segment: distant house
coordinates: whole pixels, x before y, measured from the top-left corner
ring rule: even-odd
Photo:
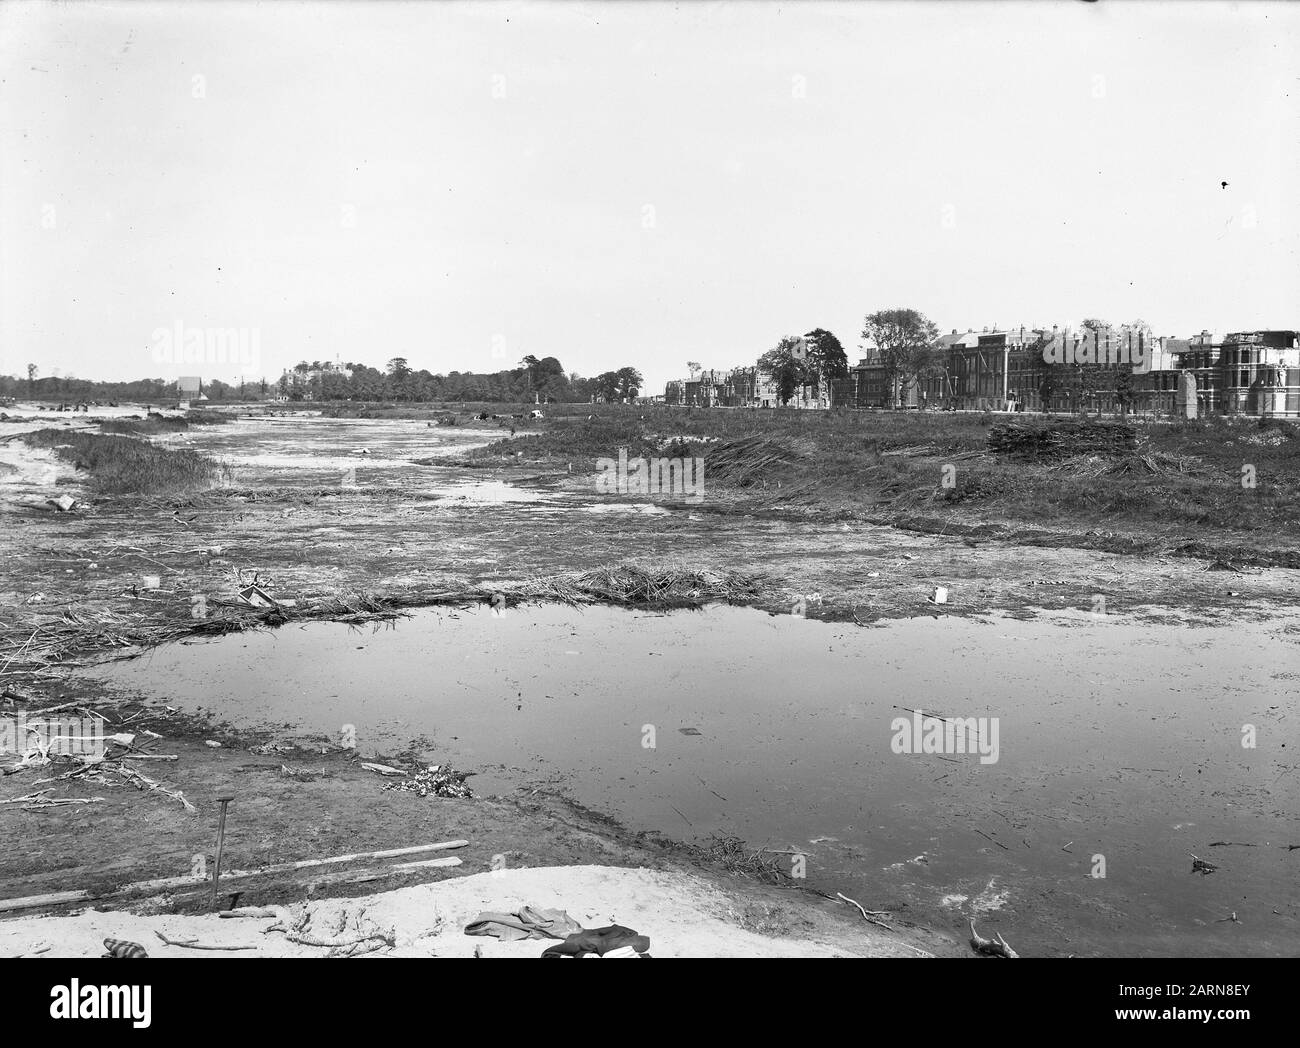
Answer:
[[[352,370],[343,366],[337,362],[323,362],[317,367],[313,367],[304,363],[296,366],[292,369],[287,369],[284,373],[290,386],[295,388],[308,387],[330,376],[337,376],[349,379],[353,376]]]

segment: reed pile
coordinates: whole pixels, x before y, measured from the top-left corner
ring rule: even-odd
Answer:
[[[1133,454],[1137,447],[1137,436],[1134,428],[1124,423],[1070,419],[1046,422],[1037,422],[1013,420],[994,424],[989,431],[987,446],[994,453],[1056,458],[1081,455],[1090,456],[1119,457]]]

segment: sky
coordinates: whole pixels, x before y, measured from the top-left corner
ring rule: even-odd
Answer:
[[[1161,336],[1300,326],[1300,103],[1300,6],[1268,3],[623,3],[5,3],[0,6],[0,371],[97,379],[275,376],[302,359],[383,364],[396,355],[432,372],[503,370],[530,353],[585,375],[634,365],[654,393],[694,361],[716,368],[750,364],[783,336],[827,327],[857,359],[865,314],[892,306],[920,309],[943,330],[1143,319]],[[240,332],[242,351],[186,361],[180,347],[197,333]]]

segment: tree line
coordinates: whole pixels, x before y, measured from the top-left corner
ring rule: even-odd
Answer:
[[[393,357],[382,371],[357,362],[336,366],[318,361],[302,361],[275,382],[259,379],[229,382],[205,377],[202,391],[211,400],[258,400],[279,394],[293,400],[505,402],[627,402],[638,396],[644,383],[640,371],[628,366],[589,377],[566,373],[558,358],[527,355],[513,368],[490,373],[452,371],[447,376],[411,367],[406,357]],[[70,375],[40,377],[36,364],[28,365],[26,377],[0,376],[0,397],[80,401],[161,401],[178,397],[174,381],[156,378],[119,382],[107,382],[78,379]]]
[[[335,368],[317,361],[301,362],[279,379],[279,391],[292,399],[317,401],[346,400],[372,401],[377,400],[479,402],[557,402],[622,401],[637,398],[644,381],[637,369],[626,367],[589,378],[566,372],[558,358],[526,355],[515,368],[489,373],[451,371],[446,376],[412,368],[406,357],[393,357],[382,370],[354,362]]]
[[[872,345],[891,388],[903,390],[943,365],[938,327],[919,311],[906,308],[878,310],[866,316],[861,336]],[[849,378],[848,360],[842,344],[834,334],[822,328],[816,328],[801,338],[787,336],[759,359],[759,371],[776,386],[781,403],[786,405],[800,387],[812,386],[815,393],[820,380],[829,384]]]

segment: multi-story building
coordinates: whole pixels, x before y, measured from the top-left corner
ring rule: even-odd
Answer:
[[[979,410],[1173,414],[1180,374],[1190,371],[1197,380],[1201,412],[1300,417],[1300,332],[1271,330],[1216,335],[1206,331],[1190,339],[1157,337],[1146,324],[1080,328],[1032,327],[954,331],[938,339],[929,365],[913,376],[892,375],[877,349],[870,348],[844,381],[829,383],[818,380],[797,390],[788,407],[827,408],[833,404],[861,408],[901,408]],[[780,406],[779,392],[756,366],[700,373],[697,380],[668,383],[664,402],[704,406]]]
[[[1171,340],[1171,351],[1177,371],[1190,371],[1197,381],[1200,410],[1212,413],[1257,415],[1281,417],[1300,417],[1300,332],[1287,330],[1262,330],[1226,334],[1220,338],[1206,331],[1188,340]]]
[[[1206,331],[1192,339],[1157,338],[1145,324],[1077,330],[1057,327],[953,332],[939,338],[932,365],[906,380],[891,374],[874,349],[851,371],[852,384],[843,401],[861,407],[946,408],[969,410],[1097,411],[1172,414],[1180,373],[1190,370],[1197,379],[1202,412],[1300,416],[1300,351],[1294,331],[1256,331],[1217,336]]]
[[[688,380],[670,380],[665,386],[664,403],[687,406],[756,407],[781,407],[779,388],[765,376],[757,365],[738,367],[725,371],[717,369],[705,370]],[[786,406],[811,409],[828,408],[831,403],[831,386],[815,373],[811,382],[798,388]]]

